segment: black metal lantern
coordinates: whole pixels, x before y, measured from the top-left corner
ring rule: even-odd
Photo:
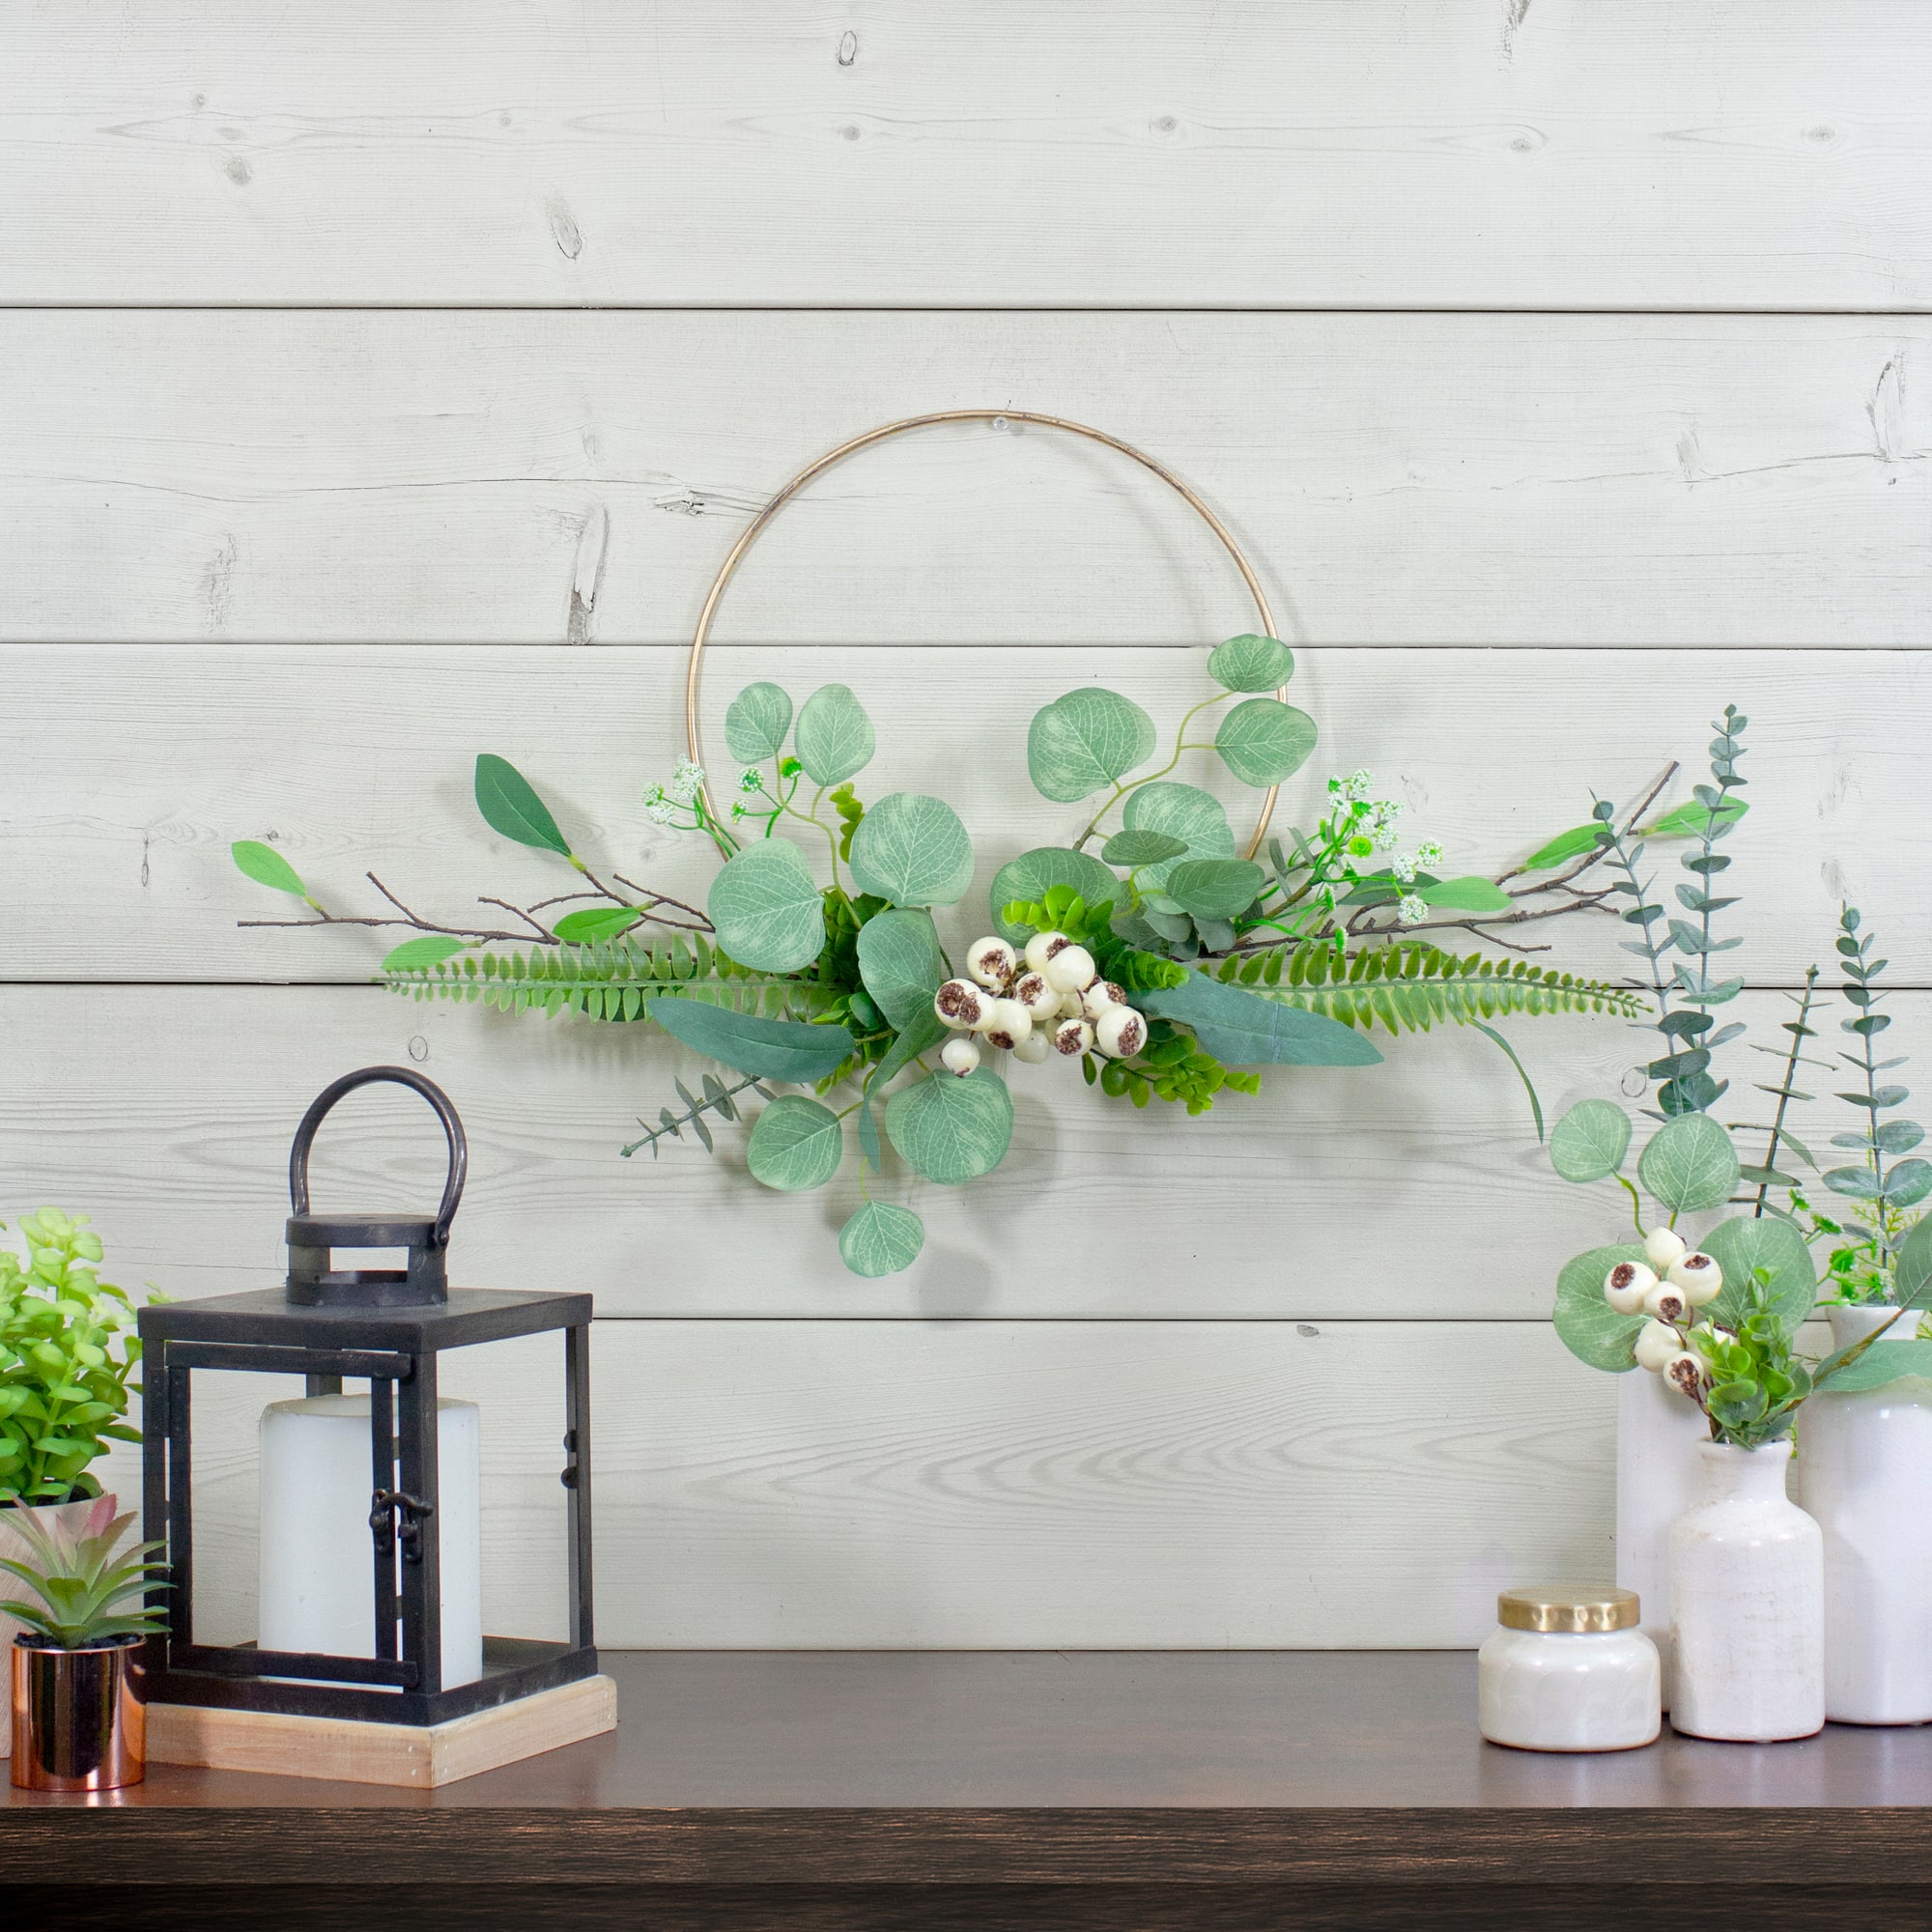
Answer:
[[[290,1164],[289,1268],[286,1286],[143,1308],[138,1322],[144,1349],[144,1511],[147,1536],[165,1545],[169,1631],[149,1643],[147,1696],[156,1701],[430,1725],[597,1674],[592,1624],[587,1293],[526,1293],[447,1287],[445,1253],[468,1165],[463,1125],[445,1094],[411,1068],[376,1065],[338,1078],[310,1106],[294,1139]],[[308,1397],[340,1395],[345,1378],[369,1385],[370,1550],[373,1656],[202,1644],[195,1639],[190,1493],[192,1378],[196,1371],[241,1371],[303,1377]],[[438,1364],[443,1351],[556,1329],[563,1333],[565,1422],[562,1484],[566,1492],[570,1635],[565,1644],[484,1636],[480,1678],[447,1688],[441,1652],[443,1560],[440,1539]],[[373,1082],[394,1082],[421,1094],[437,1111],[448,1142],[448,1178],[434,1218],[312,1214],[306,1166],[321,1121],[346,1093]],[[336,1268],[336,1250],[406,1249],[403,1269]]]

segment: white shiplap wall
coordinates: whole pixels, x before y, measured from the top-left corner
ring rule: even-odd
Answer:
[[[1015,1156],[987,1184],[920,1193],[931,1244],[911,1276],[857,1283],[831,1245],[848,1195],[779,1200],[749,1183],[738,1149],[626,1167],[613,1147],[689,1065],[658,1037],[404,1004],[366,986],[373,945],[235,928],[269,908],[227,866],[228,839],[268,836],[337,895],[372,865],[410,897],[446,904],[540,874],[474,826],[466,774],[480,748],[516,757],[600,850],[702,887],[700,860],[642,825],[636,793],[678,754],[682,644],[719,556],[763,496],[817,451],[882,418],[949,405],[1033,408],[1096,422],[1161,455],[1208,496],[1258,557],[1333,768],[1375,766],[1469,868],[1495,867],[1700,743],[1726,698],[1751,712],[1756,812],[1738,852],[1754,924],[1747,1011],[1770,1019],[1848,892],[1885,923],[1900,977],[1923,986],[1932,361],[1932,16],[1914,0],[1536,0],[839,9],[512,0],[259,11],[237,0],[25,0],[0,27],[0,1213],[51,1198],[95,1210],[127,1280],[197,1293],[270,1276],[288,1132],[308,1096],[348,1065],[409,1058],[450,1086],[471,1125],[475,1174],[458,1252],[469,1279],[596,1291],[601,1631],[632,1644],[1459,1644],[1479,1634],[1498,1582],[1607,1562],[1609,1389],[1565,1358],[1543,1321],[1553,1266],[1601,1226],[1543,1167],[1508,1068],[1468,1037],[1403,1041],[1382,1070],[1287,1077],[1196,1123],[1122,1113],[1041,1069],[1021,1088]],[[1170,716],[1202,675],[1198,647],[1248,621],[1224,559],[1159,488],[1106,453],[1041,433],[971,427],[894,444],[827,478],[772,530],[724,607],[708,715],[748,676],[853,683],[882,728],[871,790],[915,782],[958,802],[991,868],[1068,825],[1024,783],[1024,720],[1067,685],[1105,681]],[[465,1365],[491,1403],[496,1619],[538,1631],[559,1614],[540,1561],[556,1527],[546,1359]],[[253,1387],[209,1401],[204,1571],[228,1586],[227,1634],[250,1629]],[[410,1102],[356,1100],[320,1181],[343,1198],[408,1199],[434,1164]],[[1613,1023],[1516,1027],[1550,1103],[1613,1086],[1634,1046]],[[1564,963],[1614,972],[1613,934],[1574,930]],[[1904,1044],[1929,1045],[1925,992],[1900,997]]]

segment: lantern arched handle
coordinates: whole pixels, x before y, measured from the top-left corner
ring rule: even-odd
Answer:
[[[301,1217],[310,1213],[308,1164],[313,1140],[324,1119],[340,1099],[354,1090],[369,1084],[389,1083],[412,1089],[429,1102],[443,1128],[448,1150],[448,1172],[431,1237],[432,1248],[445,1248],[467,1177],[467,1139],[459,1115],[445,1093],[427,1077],[408,1067],[378,1065],[355,1070],[333,1081],[312,1101],[297,1131],[290,1154],[290,1190],[293,1213]]]

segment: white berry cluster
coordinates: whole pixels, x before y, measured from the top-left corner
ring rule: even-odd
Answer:
[[[1036,933],[1021,955],[1001,937],[977,940],[967,954],[968,977],[946,980],[935,993],[934,1012],[954,1034],[941,1051],[943,1065],[962,1078],[980,1065],[981,1040],[1025,1062],[1039,1063],[1056,1054],[1076,1060],[1091,1050],[1111,1058],[1130,1058],[1147,1043],[1147,1023],[1119,985],[1100,980],[1092,953],[1062,932]]]
[[[1690,1325],[1694,1312],[1719,1297],[1723,1286],[1720,1264],[1711,1255],[1690,1249],[1682,1236],[1667,1229],[1658,1229],[1644,1237],[1645,1263],[1621,1262],[1608,1271],[1604,1290],[1605,1300],[1618,1314],[1649,1316],[1634,1346],[1636,1364],[1661,1375],[1683,1393],[1698,1399],[1708,1373],[1703,1360],[1686,1346],[1685,1330]]]

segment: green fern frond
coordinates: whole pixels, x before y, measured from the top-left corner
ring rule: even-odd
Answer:
[[[730,959],[701,935],[644,945],[623,938],[588,946],[532,950],[529,953],[468,952],[432,966],[385,973],[383,983],[412,999],[479,1003],[507,1011],[577,1012],[597,1020],[632,1022],[646,1016],[645,1000],[670,992],[740,1012],[767,1017],[812,1017],[836,1002],[838,991],[795,979],[753,972]]]
[[[1522,959],[1497,960],[1476,953],[1457,955],[1431,945],[1392,943],[1339,955],[1327,942],[1318,941],[1225,960],[1215,969],[1217,978],[1369,1033],[1378,1022],[1391,1032],[1430,1030],[1436,1022],[1470,1025],[1512,1013],[1598,1012],[1636,1018],[1647,1009],[1642,995],[1631,989],[1553,971]]]

